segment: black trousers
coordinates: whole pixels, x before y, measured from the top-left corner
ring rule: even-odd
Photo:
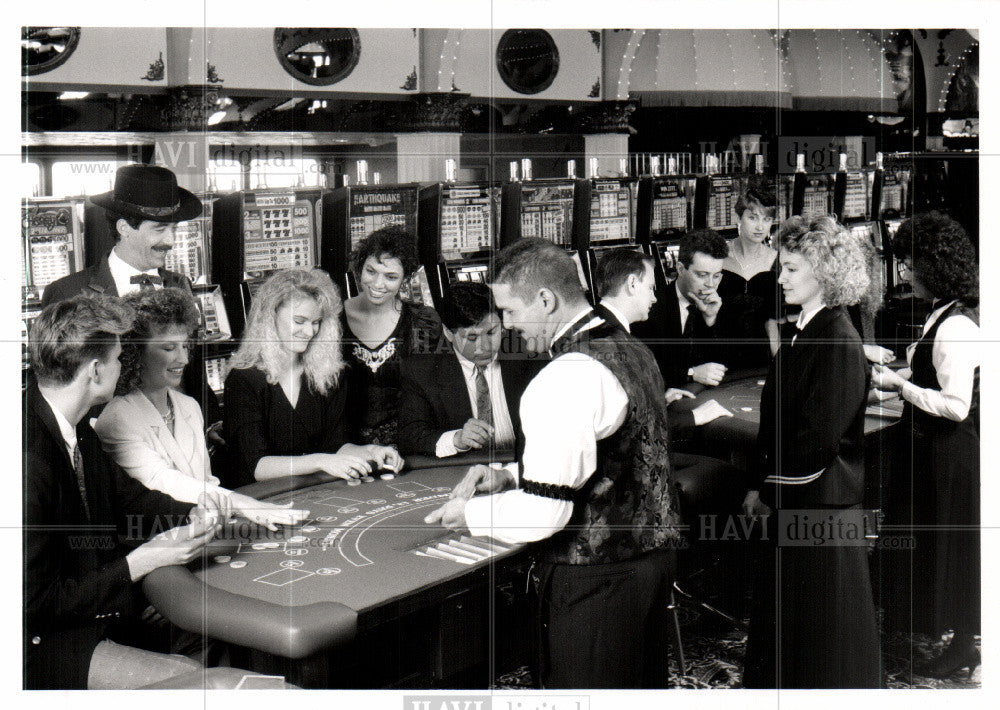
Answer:
[[[578,565],[542,563],[539,568],[539,681],[543,688],[663,688],[668,686],[670,633],[668,604],[676,566],[674,550],[657,550],[628,561],[593,565]]]

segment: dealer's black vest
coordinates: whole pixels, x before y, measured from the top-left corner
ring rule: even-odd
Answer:
[[[553,345],[554,358],[565,352],[579,352],[594,358],[612,372],[628,396],[628,409],[624,422],[612,435],[598,442],[596,471],[575,495],[573,514],[566,528],[551,539],[546,559],[557,563],[596,564],[625,560],[665,546],[679,537],[679,503],[674,485],[669,450],[669,434],[663,381],[652,352],[636,338],[606,324],[580,332],[579,327],[596,317],[592,314],[579,321],[566,337]]]
[[[942,313],[931,327],[916,344],[911,360],[911,382],[918,387],[939,390],[940,386],[932,356],[934,343],[939,329],[946,319],[954,315],[964,315],[970,318],[974,323],[979,324],[978,310],[968,306],[961,301],[956,301]],[[945,417],[931,415],[905,401],[904,408],[904,422],[911,422],[918,432],[927,433],[949,434],[961,427],[971,427],[978,437],[979,425],[979,367],[975,371],[973,395],[968,416],[962,422],[956,422]]]

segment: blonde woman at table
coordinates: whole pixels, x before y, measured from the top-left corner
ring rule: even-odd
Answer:
[[[177,501],[194,503],[206,492],[221,494],[233,511],[274,531],[278,524],[289,525],[303,520],[307,512],[274,505],[222,488],[219,479],[211,472],[202,413],[196,400],[180,392],[179,387],[189,360],[190,340],[200,321],[199,311],[189,293],[176,288],[137,291],[125,297],[125,302],[135,310],[136,318],[130,331],[122,336],[121,373],[114,398],[106,405],[94,426],[104,448],[129,475],[151,489],[166,493]]]
[[[239,483],[320,472],[345,480],[371,474],[374,467],[398,471],[404,462],[394,447],[352,444],[353,428],[342,378],[343,365],[339,319],[342,306],[337,290],[326,272],[316,269],[288,269],[275,272],[265,281],[254,298],[242,344],[232,358],[225,386],[224,430]]]

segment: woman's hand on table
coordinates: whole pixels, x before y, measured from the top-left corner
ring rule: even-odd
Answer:
[[[733,413],[720,404],[715,399],[711,399],[692,409],[695,425],[700,426],[721,417],[734,417]]]
[[[261,501],[233,491],[230,495],[231,506],[235,512],[250,521],[274,531],[277,530],[277,525],[296,525],[306,519],[309,511],[291,508],[290,504],[286,506]]]
[[[339,453],[333,454],[319,453],[310,455],[310,463],[314,470],[325,473],[336,478],[348,480],[370,475],[372,470],[371,465],[367,459],[362,456],[352,453]]]
[[[405,461],[398,452],[395,447],[389,446],[373,445],[366,446],[368,452],[369,460],[374,461],[378,468],[389,469],[396,473],[400,471]]]

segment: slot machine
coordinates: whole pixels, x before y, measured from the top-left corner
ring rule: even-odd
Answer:
[[[436,299],[442,295],[449,283],[457,281],[475,281],[485,283],[490,261],[497,244],[496,204],[499,200],[499,188],[487,184],[455,182],[455,162],[451,158],[446,163],[446,181],[421,188],[419,200],[418,238],[421,258],[429,278],[432,295]]]
[[[585,274],[583,261],[581,255],[587,249],[586,236],[579,224],[578,216],[589,214],[590,204],[590,183],[570,175],[565,178],[532,179],[530,158],[521,160],[525,180],[518,179],[518,162],[510,162],[510,181],[501,188],[500,248],[523,238],[540,238],[548,240],[565,249],[575,261],[582,286],[590,297],[590,287]]]
[[[211,251],[213,282],[221,287],[222,298],[233,337],[239,337],[242,333],[254,294],[270,273],[283,268],[302,267],[310,268],[318,265],[320,222],[319,202],[323,191],[319,188],[290,188],[286,189],[261,189],[237,192],[218,198],[213,205]]]
[[[22,232],[21,247],[22,269],[22,333],[25,346],[22,352],[23,365],[27,368],[27,333],[31,323],[41,310],[41,301],[45,287],[54,281],[84,268],[84,197],[63,199],[49,198],[27,198],[22,203]]]
[[[709,159],[708,166],[710,174],[698,176],[696,186],[693,224],[694,228],[708,228],[722,232],[728,238],[736,231],[738,221],[735,211],[736,203],[743,189],[742,181],[734,175],[711,174],[713,167],[717,169],[717,162]]]
[[[598,163],[597,158],[590,158],[588,168],[589,205],[586,212],[579,217],[583,243],[589,245],[585,252],[586,274],[592,290],[596,295],[596,267],[602,253],[611,249],[636,246],[635,217],[638,187],[637,180],[627,177],[597,177]],[[623,159],[621,173],[625,172],[626,165]],[[575,163],[571,162],[571,170],[575,172]]]
[[[830,214],[832,207],[833,187],[828,176],[824,175],[807,175],[805,168],[805,155],[800,153],[796,158],[797,163],[793,181],[793,187],[791,203],[791,214],[810,220],[822,216]]]
[[[390,226],[402,227],[416,238],[418,226],[419,185],[415,183],[403,184],[368,184],[364,169],[359,164],[359,178],[363,184],[342,186],[329,191],[322,199],[323,233],[320,264],[343,289],[346,297],[356,295],[358,290],[354,275],[349,268],[350,253],[360,241],[378,229]],[[403,299],[434,306],[426,270],[421,268],[402,289]]]
[[[667,175],[660,175],[660,159],[654,156],[651,160],[651,175],[640,178],[638,185],[636,228],[636,238],[648,253],[656,258],[658,266],[656,277],[658,291],[665,288],[676,276],[676,267],[680,237],[692,227],[696,177],[676,174],[676,158],[668,158]]]

